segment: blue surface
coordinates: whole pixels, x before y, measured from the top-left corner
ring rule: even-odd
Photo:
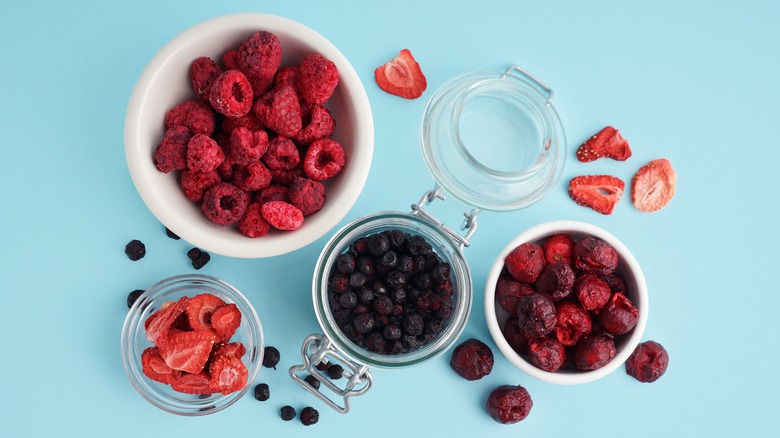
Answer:
[[[734,3],[703,1],[654,3],[490,1],[427,2],[401,1],[375,3],[250,1],[4,2],[0,8],[0,37],[4,50],[0,79],[2,150],[2,241],[3,311],[0,328],[5,337],[0,372],[4,392],[0,412],[3,436],[268,436],[308,434],[367,436],[476,436],[769,436],[780,404],[776,313],[780,305],[776,278],[779,238],[773,227],[780,214],[775,178],[778,167],[780,79],[780,3],[768,1]],[[481,288],[493,259],[511,237],[537,223],[557,219],[578,219],[601,226],[623,240],[643,266],[651,296],[650,316],[644,338],[664,343],[671,357],[668,373],[653,384],[639,384],[620,370],[597,382],[576,387],[556,386],[531,379],[498,355],[493,372],[481,381],[467,383],[448,368],[448,354],[420,366],[398,371],[375,370],[375,388],[355,402],[347,417],[331,411],[294,384],[284,370],[297,362],[301,340],[319,329],[311,306],[310,275],[326,237],[299,251],[270,260],[241,260],[215,256],[201,272],[226,279],[247,294],[257,309],[269,342],[281,348],[282,370],[263,370],[258,380],[271,384],[272,399],[262,404],[247,396],[224,412],[201,418],[183,418],[164,413],[145,402],[129,384],[120,361],[119,340],[127,293],[168,276],[193,271],[185,255],[187,242],[169,240],[133,188],[123,154],[124,112],[135,80],[151,57],[174,35],[207,18],[242,11],[268,12],[298,20],[328,37],[350,60],[366,86],[376,125],[375,159],[364,192],[343,223],[377,210],[404,210],[432,185],[419,150],[419,123],[428,97],[449,77],[475,69],[502,69],[515,62],[544,80],[555,90],[555,103],[565,124],[571,150],[562,181],[545,200],[521,212],[480,215],[480,227],[466,252],[475,282],[474,308],[462,339],[478,337],[493,347],[482,312]],[[636,211],[626,193],[610,217],[575,205],[566,194],[566,181],[578,174],[610,173],[627,181],[642,164],[659,157],[669,158],[678,172],[677,194],[664,210],[649,215]],[[373,69],[406,47],[412,50],[428,78],[429,88],[421,98],[410,102],[384,93],[373,82]],[[535,405],[527,420],[512,426],[497,425],[483,412],[485,398],[494,385],[520,383],[529,389]],[[618,127],[631,144],[635,155],[626,162],[577,163],[572,149],[607,123]],[[278,407],[288,403],[300,408],[310,403],[321,410],[320,423],[310,428],[278,419]],[[147,243],[148,256],[135,264],[123,256],[123,245],[135,237]],[[446,219],[459,223],[462,207],[448,201],[437,210]]]

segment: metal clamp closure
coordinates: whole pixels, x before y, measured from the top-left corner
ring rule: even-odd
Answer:
[[[460,229],[467,232],[462,236],[451,228],[439,220],[423,207],[437,199],[444,200],[445,197],[437,183],[433,189],[424,193],[419,202],[411,206],[412,212],[433,225],[439,228],[451,237],[458,245],[461,250],[470,245],[469,240],[477,228],[477,216],[480,210],[474,209],[464,213],[465,218]]]
[[[332,347],[332,342],[327,336],[312,334],[304,340],[301,352],[304,363],[290,368],[289,375],[305,389],[317,397],[339,413],[347,413],[349,409],[349,397],[361,395],[368,391],[373,382],[373,378],[367,366],[354,363],[340,353]],[[321,363],[339,363],[344,369],[342,376],[346,378],[345,388],[338,387],[328,376],[323,374],[316,366]],[[343,404],[339,404],[318,389],[315,388],[295,373],[305,372],[319,380],[322,386],[327,388],[342,399]]]

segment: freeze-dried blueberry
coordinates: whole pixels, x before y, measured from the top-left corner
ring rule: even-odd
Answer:
[[[327,373],[330,379],[337,380],[341,378],[344,372],[344,370],[342,366],[337,364],[335,364],[328,368]]]
[[[303,425],[308,426],[312,425],[317,423],[319,419],[319,413],[315,408],[311,407],[305,407],[300,414],[300,420]]]
[[[366,283],[367,278],[366,275],[361,272],[353,272],[349,277],[349,286],[353,288],[359,288],[363,287]]]
[[[366,348],[370,351],[378,353],[384,353],[386,342],[382,334],[378,332],[371,332],[366,338]]]
[[[371,276],[375,273],[374,262],[371,258],[367,257],[360,257],[357,259],[356,268],[357,270],[367,276]]]
[[[394,248],[399,248],[403,247],[407,237],[410,235],[400,230],[390,230],[386,232],[386,233],[390,242],[390,246]]]
[[[374,234],[369,237],[368,244],[368,250],[372,255],[376,256],[380,256],[390,248],[390,239],[384,234],[380,233],[378,234]]]
[[[311,387],[318,390],[320,387],[320,382],[315,376],[311,375],[307,375],[304,379]]]
[[[350,253],[345,253],[338,256],[336,263],[337,271],[346,274],[351,274],[355,269],[356,264],[355,263],[355,259]]]
[[[422,290],[431,288],[431,279],[430,275],[426,272],[422,272],[417,274],[413,277],[412,284],[417,288]]]
[[[343,274],[339,274],[335,275],[331,275],[329,282],[329,288],[333,291],[339,293],[346,292],[349,288],[349,277]]]
[[[270,397],[270,389],[267,383],[261,383],[256,385],[254,389],[254,396],[256,400],[261,401],[267,401]]]
[[[384,266],[389,267],[396,267],[398,260],[398,254],[393,250],[389,250],[381,255],[381,262]]]
[[[356,306],[358,302],[358,299],[355,293],[351,291],[344,292],[346,293],[341,294],[339,302],[342,308],[346,309],[350,309]]]
[[[376,298],[374,301],[373,307],[376,313],[380,315],[390,315],[393,310],[393,302],[388,296],[384,295]]]
[[[364,237],[358,239],[350,245],[350,252],[356,255],[363,254],[367,252],[368,248],[368,244],[369,238]]]
[[[385,284],[380,280],[373,283],[373,289],[374,293],[378,295],[382,295],[388,293],[388,290]]]
[[[387,276],[387,285],[393,288],[400,288],[404,287],[407,283],[407,278],[406,274],[402,273],[403,272],[396,270],[392,270]]]
[[[140,241],[135,239],[127,243],[125,247],[125,253],[129,259],[133,261],[137,261],[143,258],[146,254],[146,250],[145,245]]]
[[[180,240],[180,237],[174,233],[169,229],[166,227],[165,226],[166,235],[170,238],[174,240]]]
[[[440,284],[450,279],[451,270],[451,266],[447,263],[442,262],[432,269],[430,276],[435,283]]]
[[[358,295],[358,299],[360,303],[365,304],[369,304],[374,300],[375,296],[374,292],[370,289],[364,287],[360,289],[357,295]]]
[[[283,406],[280,410],[280,415],[281,419],[285,421],[289,421],[295,418],[296,414],[296,410],[291,406],[287,405],[288,406]]]
[[[403,333],[401,329],[397,324],[391,324],[384,327],[383,334],[384,338],[389,341],[395,341],[401,339]]]
[[[206,252],[196,247],[194,247],[188,251],[187,255],[191,262],[194,269],[198,270],[207,264],[210,260],[210,255]]]
[[[127,297],[127,302],[128,308],[132,307],[135,301],[139,298],[141,294],[143,294],[144,290],[137,289],[129,293]]]
[[[371,314],[367,313],[363,313],[357,316],[356,316],[353,322],[355,329],[360,333],[366,334],[371,332],[373,330],[375,322],[374,318]]]
[[[423,333],[424,325],[424,320],[422,315],[418,313],[413,313],[405,317],[402,322],[402,327],[405,333],[415,336],[419,335]]]
[[[263,366],[267,368],[273,368],[275,369],[280,360],[280,353],[278,349],[272,346],[269,346],[264,348],[263,362]]]
[[[408,274],[414,271],[414,261],[412,257],[408,255],[400,255],[397,260],[396,268],[400,271]]]
[[[391,299],[394,303],[401,304],[405,302],[407,297],[407,293],[405,289],[401,288],[398,288],[393,290],[390,294]]]

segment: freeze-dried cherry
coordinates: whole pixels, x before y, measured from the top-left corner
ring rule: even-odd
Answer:
[[[496,285],[496,297],[501,308],[503,309],[511,315],[515,315],[517,311],[517,305],[521,297],[533,293],[534,289],[530,286],[516,280],[507,274],[500,275]]]
[[[551,337],[538,337],[531,339],[528,343],[528,356],[531,364],[538,368],[548,372],[555,372],[559,370],[565,362],[566,354],[564,345],[556,339]]]
[[[659,378],[666,372],[669,361],[668,353],[662,345],[653,341],[646,341],[638,345],[626,362],[626,373],[641,382],[649,383],[653,382]]]
[[[574,240],[567,234],[558,234],[549,237],[543,244],[545,258],[548,264],[553,264],[560,259],[570,265],[571,265],[573,260]]]
[[[624,295],[620,293],[616,293],[611,296],[609,301],[599,314],[599,321],[603,328],[609,333],[613,335],[622,335],[630,331],[637,323],[639,311],[635,305]]]
[[[485,343],[473,338],[465,341],[456,347],[453,351],[450,362],[451,367],[457,374],[466,379],[471,381],[478,380],[488,375],[492,370],[494,362],[493,352]]]
[[[503,424],[509,424],[516,423],[526,418],[532,409],[533,403],[529,393],[525,388],[519,385],[515,386],[511,385],[503,385],[494,389],[489,396],[486,405],[486,409],[489,415],[496,421]]]
[[[511,316],[505,321],[502,332],[507,342],[514,351],[520,355],[524,355],[527,354],[528,348],[528,338],[524,335],[522,333],[519,328],[519,322],[515,316]]]
[[[604,277],[604,279],[608,284],[610,288],[612,293],[621,293],[625,295],[627,290],[627,285],[625,279],[621,275],[616,273],[612,273]]]
[[[603,275],[607,275],[613,272],[616,268],[618,264],[618,258],[617,251],[607,242],[602,239],[594,237],[587,237],[576,241],[574,248],[574,263],[576,268],[586,272]]]
[[[556,315],[557,321],[554,333],[557,340],[561,342],[564,346],[569,347],[576,345],[581,338],[590,334],[592,329],[592,321],[589,313],[575,302],[565,301],[557,304]]]
[[[574,292],[578,300],[585,310],[592,311],[597,315],[607,303],[611,295],[611,291],[608,283],[600,276],[593,274],[583,274],[575,280],[574,288]]]
[[[610,336],[604,335],[597,335],[584,338],[577,344],[574,350],[574,363],[576,368],[580,370],[596,370],[606,365],[616,354],[616,349],[614,341]]]
[[[538,244],[527,242],[518,246],[509,253],[505,259],[505,264],[510,275],[518,281],[526,283],[534,283],[545,265],[544,251]]]
[[[536,291],[556,302],[570,296],[575,279],[575,275],[573,270],[569,264],[562,260],[559,260],[554,263],[546,265],[542,270],[537,279],[536,284]]]
[[[517,315],[520,331],[528,338],[544,336],[551,332],[554,328],[556,324],[556,313],[553,301],[537,292],[521,297],[518,304]]]

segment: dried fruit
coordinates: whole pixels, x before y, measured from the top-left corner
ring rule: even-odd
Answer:
[[[516,316],[511,316],[505,321],[502,332],[507,342],[514,351],[521,355],[527,354],[528,349],[528,338],[520,331],[519,322]]]
[[[536,290],[540,293],[557,302],[562,300],[570,295],[575,280],[575,276],[574,272],[569,264],[562,260],[559,260],[554,263],[546,265],[542,270],[537,279],[536,283]]]
[[[143,258],[146,254],[146,249],[144,244],[140,240],[134,239],[126,244],[124,251],[128,258],[133,261],[137,261]]]
[[[292,139],[297,143],[302,145],[312,143],[317,140],[330,137],[334,131],[336,123],[329,110],[321,105],[306,104],[301,107],[302,113],[302,127],[298,134]]]
[[[314,104],[323,104],[330,98],[338,84],[339,80],[339,73],[335,64],[331,61],[319,54],[312,54],[305,57],[301,62],[299,66],[299,71],[297,75],[297,87],[300,93],[302,99]]]
[[[140,289],[138,289],[129,293],[127,297],[127,303],[129,309],[145,291]]]
[[[623,193],[626,184],[620,179],[616,177],[608,175],[587,175],[574,177],[569,184],[568,192],[571,198],[579,205],[590,208],[604,215],[610,215]]]
[[[264,96],[256,101],[254,107],[254,111],[257,117],[267,128],[284,137],[293,137],[298,134],[302,126],[302,114],[298,96],[292,86],[284,84],[270,92],[270,96]]]
[[[256,385],[253,392],[255,399],[259,401],[267,401],[270,397],[270,389],[267,383],[261,383]]]
[[[649,383],[655,381],[659,378],[666,372],[669,361],[668,353],[662,345],[653,341],[646,341],[638,345],[626,362],[626,373],[641,382]]]
[[[184,169],[181,173],[180,185],[186,198],[194,202],[198,202],[202,201],[204,195],[207,190],[221,181],[220,175],[216,170],[208,171],[195,171],[188,169]]]
[[[230,154],[236,164],[245,166],[257,161],[266,153],[269,147],[268,134],[264,131],[253,131],[245,127],[237,127],[230,133]]]
[[[270,143],[267,152],[262,156],[263,161],[269,169],[282,170],[291,170],[297,167],[300,162],[300,154],[294,142],[288,138],[280,136],[276,136]]]
[[[270,224],[263,218],[262,213],[261,204],[257,203],[251,203],[248,207],[243,217],[239,220],[238,225],[239,230],[244,236],[255,238],[264,236],[270,231]]]
[[[558,339],[549,337],[538,337],[531,339],[528,343],[528,356],[531,364],[538,368],[548,372],[555,372],[559,370],[565,362],[566,356],[564,345]]]
[[[618,263],[618,255],[616,250],[609,243],[602,239],[592,236],[581,239],[576,242],[574,249],[574,263],[576,268],[582,271],[602,275],[608,275],[616,270]]]
[[[628,141],[623,138],[618,130],[611,126],[606,126],[587,140],[577,149],[576,156],[580,162],[589,162],[604,157],[620,161],[626,161],[632,154]]]
[[[601,277],[595,274],[583,274],[575,280],[574,292],[579,302],[585,310],[598,314],[608,301],[611,295],[611,291],[606,281]]]
[[[561,260],[571,265],[573,261],[573,255],[574,241],[570,235],[566,234],[558,234],[549,237],[544,242],[542,246],[544,251],[545,258],[548,264],[552,264],[559,260]]]
[[[207,172],[216,170],[225,158],[224,152],[212,138],[201,134],[194,134],[188,143],[186,156],[187,158],[187,166],[190,170],[195,171]]]
[[[229,303],[218,308],[212,313],[211,320],[211,325],[214,331],[221,339],[226,340],[233,336],[233,335],[241,324],[241,313],[235,303]]]
[[[176,106],[168,111],[164,119],[165,128],[169,129],[176,125],[186,127],[192,135],[200,134],[211,136],[214,131],[216,124],[215,116],[213,111],[209,104],[203,101],[194,99],[189,99]]]
[[[518,246],[509,253],[505,259],[505,264],[508,271],[511,276],[518,281],[526,283],[531,283],[535,282],[545,264],[544,251],[538,244],[527,242]]]
[[[300,414],[300,419],[301,423],[305,426],[309,426],[317,423],[319,419],[319,412],[315,408],[311,407],[304,407]]]
[[[211,390],[209,385],[211,378],[208,372],[204,371],[196,374],[186,373],[181,373],[177,379],[171,383],[171,387],[178,392],[192,394],[210,394],[214,391]]]
[[[142,372],[151,379],[162,383],[169,384],[175,381],[181,373],[180,371],[171,369],[165,362],[156,347],[149,347],[143,351],[141,358],[142,368]]]
[[[257,31],[241,44],[236,54],[238,67],[243,71],[258,78],[272,78],[280,67],[282,59],[282,51],[280,42],[277,36],[270,32],[264,31]]]
[[[187,145],[191,137],[190,131],[187,127],[176,125],[167,129],[163,139],[157,145],[153,154],[153,161],[157,170],[164,173],[168,173],[174,170],[179,170],[187,168]]]
[[[576,345],[580,339],[590,334],[592,329],[592,321],[589,313],[581,306],[573,302],[567,301],[558,304],[556,310],[556,326],[554,330],[554,334],[556,338],[563,346],[568,347]]]
[[[324,180],[329,179],[337,175],[342,169],[346,163],[346,156],[340,143],[331,139],[322,139],[316,141],[309,146],[305,155],[303,163],[303,169],[307,176],[315,180]]]
[[[507,274],[500,275],[496,285],[496,298],[501,308],[511,315],[516,315],[518,303],[521,297],[533,293],[534,289],[530,286],[513,279],[512,277]]]
[[[407,99],[414,99],[420,97],[427,87],[427,81],[419,65],[412,54],[408,49],[403,49],[396,57],[383,65],[375,69],[374,73],[376,82],[379,87],[386,92]]]
[[[298,229],[303,225],[304,217],[302,211],[293,205],[282,201],[272,201],[261,205],[261,212],[264,219],[272,226],[277,229],[289,231]]]
[[[275,368],[278,363],[279,363],[280,359],[280,354],[279,350],[275,347],[271,346],[268,346],[264,348],[263,362],[263,366],[267,368]]]
[[[631,330],[637,324],[639,311],[633,303],[624,295],[620,293],[614,293],[599,314],[599,322],[606,332],[616,336],[624,334]]]
[[[577,369],[582,370],[594,370],[602,367],[608,363],[615,356],[616,352],[615,344],[613,339],[606,335],[596,335],[594,336],[586,337],[577,344],[574,350],[574,363]]]
[[[280,409],[280,415],[281,419],[285,421],[289,421],[295,418],[296,414],[296,410],[291,406],[288,405],[284,406]]]
[[[216,359],[211,363],[208,370],[211,377],[209,384],[209,388],[214,392],[219,392],[225,395],[238,391],[246,386],[248,377],[248,370],[241,360],[233,357],[225,357],[223,356]]]
[[[147,339],[154,344],[157,344],[159,340],[167,338],[170,329],[174,322],[180,315],[184,313],[189,300],[185,295],[175,302],[164,307],[150,315],[144,323]]]
[[[521,333],[529,339],[546,335],[554,329],[557,321],[555,307],[552,301],[548,298],[538,293],[534,292],[521,298],[518,304],[517,318]]]
[[[290,186],[288,194],[289,198],[291,204],[300,209],[305,217],[320,210],[325,202],[326,189],[322,183],[306,178],[296,178]]]
[[[193,331],[205,331],[216,334],[211,324],[212,316],[215,310],[227,304],[221,298],[209,293],[203,293],[190,298],[185,309],[189,325]]]
[[[193,61],[190,67],[190,79],[193,90],[201,99],[208,100],[211,88],[214,81],[223,71],[216,63],[215,61],[208,57],[199,57]]]
[[[189,258],[194,269],[198,270],[207,264],[210,260],[210,255],[206,252],[196,247],[190,249],[187,254],[188,258]]]
[[[249,197],[247,193],[234,185],[226,182],[221,182],[213,186],[206,191],[201,207],[204,214],[208,219],[217,224],[222,225],[229,225],[238,221],[243,215],[249,203]]]
[[[234,170],[233,180],[233,184],[245,192],[254,192],[269,186],[272,180],[272,175],[266,166],[261,161],[255,161],[245,166],[237,165]]]
[[[494,362],[493,354],[490,348],[484,343],[476,339],[472,338],[458,345],[453,351],[450,362],[452,368],[457,374],[466,379],[471,381],[478,380],[488,375],[492,370]]]
[[[253,99],[253,94],[252,87],[246,75],[238,70],[228,70],[219,75],[214,81],[211,88],[209,96],[209,101],[214,110],[228,117],[240,117],[246,115],[252,109]]]
[[[532,400],[527,390],[520,385],[502,385],[491,391],[486,404],[486,409],[489,415],[496,421],[503,424],[509,424],[516,423],[526,418],[530,412],[533,406]]]
[[[637,171],[632,180],[632,191],[631,189],[632,202],[637,209],[644,212],[653,212],[661,209],[669,203],[674,195],[676,182],[676,172],[668,159],[657,159],[648,163]]]
[[[166,364],[171,368],[193,374],[200,373],[204,368],[210,356],[211,350],[217,339],[213,334],[206,331],[176,331],[170,333],[163,341],[156,344]]]

